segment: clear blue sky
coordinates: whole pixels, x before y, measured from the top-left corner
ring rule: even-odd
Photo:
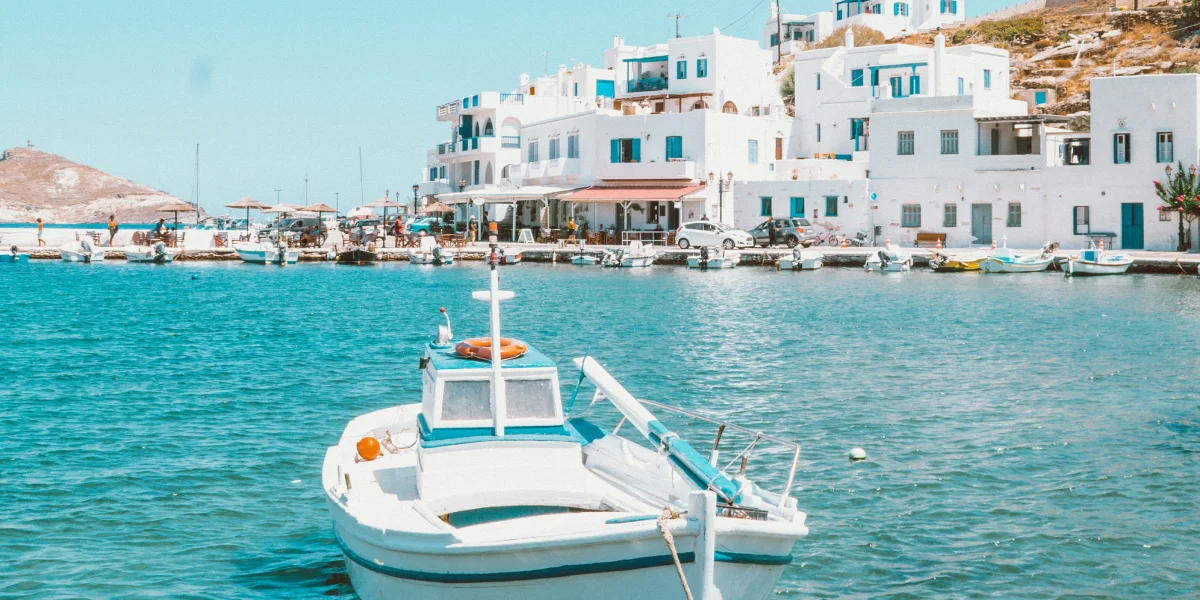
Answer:
[[[260,0],[240,1],[107,1],[11,0],[0,3],[0,146],[13,148],[31,139],[36,147],[191,200],[195,143],[201,146],[201,204],[212,213],[247,194],[271,204],[279,187],[284,201],[303,203],[303,179],[309,174],[311,200],[333,204],[339,191],[343,211],[359,201],[358,147],[362,148],[366,201],[380,197],[386,189],[411,191],[428,148],[448,137],[448,127],[433,120],[436,105],[482,90],[511,90],[520,73],[543,74],[544,50],[551,70],[575,60],[598,65],[613,35],[623,35],[629,44],[656,44],[674,33],[668,13],[683,12],[681,34],[699,35],[742,19],[724,33],[757,39],[769,10],[769,0],[613,0],[601,3],[524,0],[517,2],[325,2]],[[783,0],[783,11],[802,13],[831,8],[828,0]],[[968,2],[970,16],[1005,4],[1001,0]]]

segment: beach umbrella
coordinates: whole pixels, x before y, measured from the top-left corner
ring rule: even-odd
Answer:
[[[192,212],[196,210],[196,207],[181,201],[175,201],[159,208],[157,212],[169,212],[174,213],[175,229],[178,232],[178,214],[181,212]]]
[[[244,208],[246,211],[246,230],[249,231],[249,213],[251,209],[258,209],[258,210],[270,208],[270,206],[260,202],[248,196],[236,202],[225,205],[229,208]]]
[[[383,216],[385,224],[387,221],[387,208],[401,208],[405,206],[386,197],[384,197],[367,204],[363,206],[370,208],[384,208],[384,214]]]
[[[450,212],[454,212],[454,209],[446,205],[436,202],[432,203],[423,208],[421,212],[424,214],[445,213]]]
[[[269,212],[280,213],[283,218],[286,218],[289,213],[299,212],[303,209],[297,205],[286,203],[282,203],[262,210],[265,212]]]
[[[335,208],[323,203],[317,203],[300,209],[304,212],[314,212],[318,214],[318,218],[320,219],[322,214],[327,213],[335,213],[339,212]]]

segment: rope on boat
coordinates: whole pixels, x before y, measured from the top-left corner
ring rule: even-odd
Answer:
[[[687,600],[694,600],[694,599],[684,573],[682,567],[675,545],[673,536],[670,532],[668,526],[668,521],[672,519],[679,518],[681,515],[668,505],[659,516],[657,520],[657,524],[660,531],[667,546],[671,553],[675,567],[683,588]]]

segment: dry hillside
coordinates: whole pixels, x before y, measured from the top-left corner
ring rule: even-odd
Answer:
[[[40,217],[52,223],[93,223],[107,221],[109,215],[114,214],[121,223],[148,223],[170,215],[158,212],[157,208],[179,200],[167,193],[117,177],[90,167],[78,164],[59,156],[27,148],[14,148],[0,153],[0,222],[31,222]],[[180,221],[194,222],[194,216],[180,213]]]

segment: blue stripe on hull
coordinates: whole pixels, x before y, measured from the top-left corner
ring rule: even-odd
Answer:
[[[369,570],[394,578],[444,584],[469,584],[511,582],[626,571],[648,568],[670,566],[674,564],[672,556],[668,554],[597,563],[566,565],[531,570],[489,573],[447,573],[418,571],[378,564],[354,552],[335,534],[338,543],[347,559]],[[787,565],[792,562],[792,555],[763,555],[722,552],[718,551],[715,555],[716,562],[771,566]],[[681,563],[695,563],[695,553],[681,551],[678,555]]]

